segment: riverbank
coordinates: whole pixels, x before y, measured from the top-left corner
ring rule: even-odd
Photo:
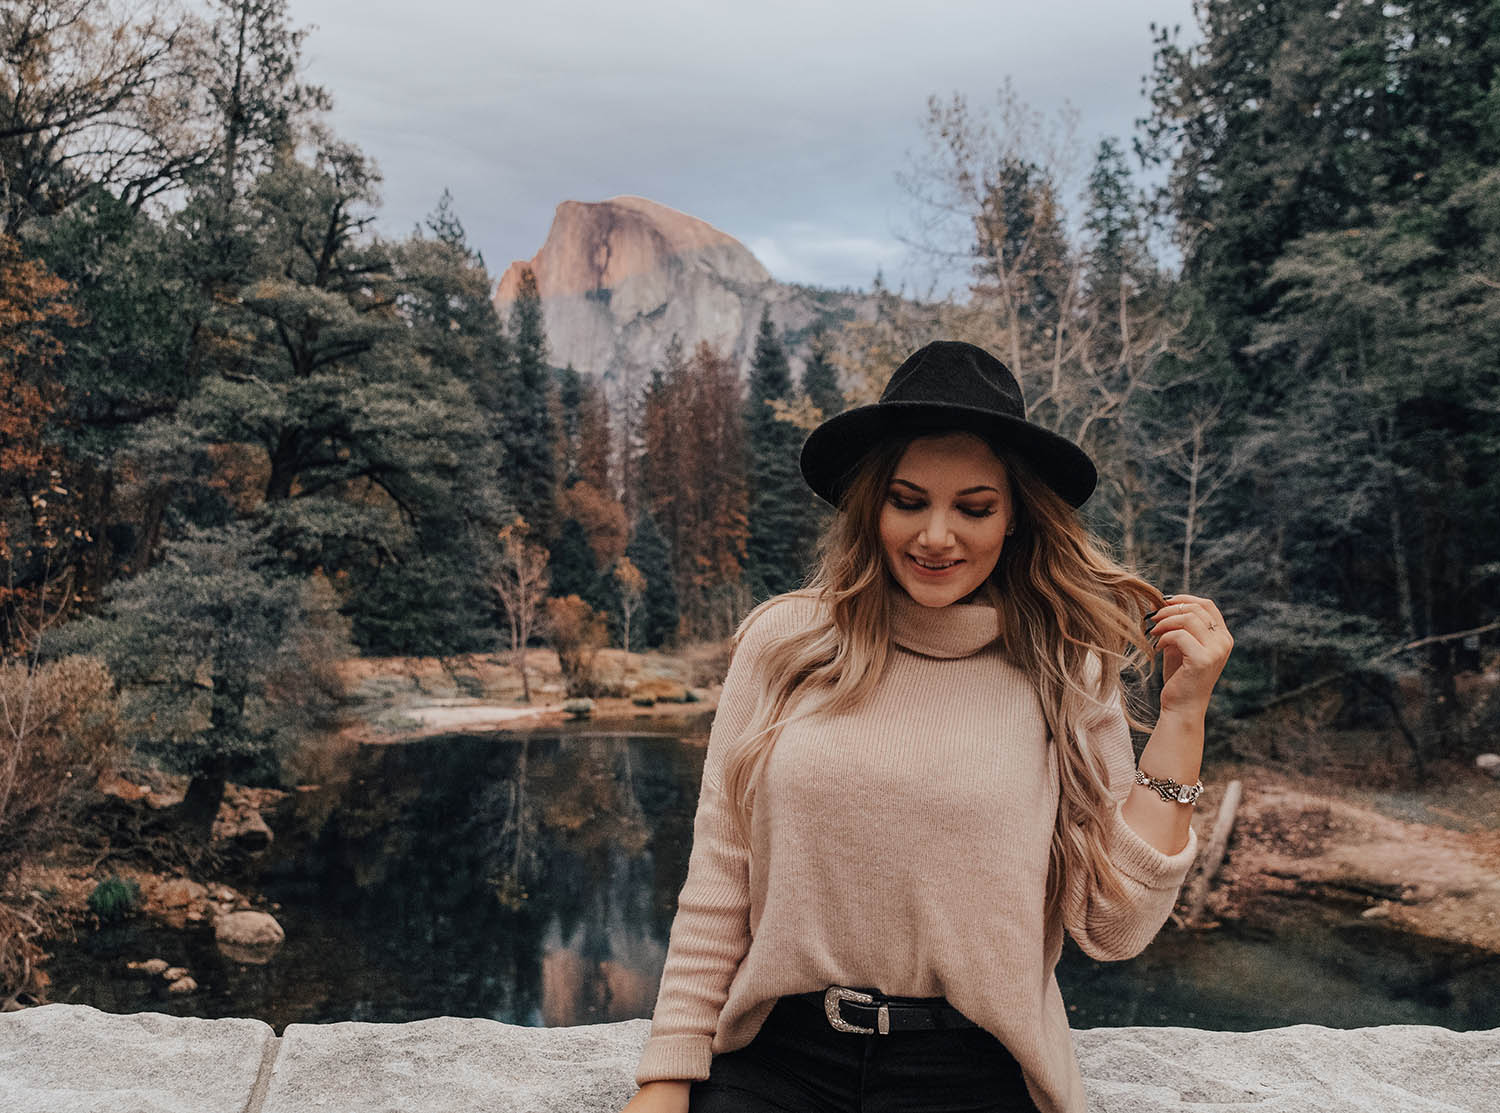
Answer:
[[[1311,900],[1343,906],[1399,930],[1500,954],[1500,783],[1462,763],[1439,763],[1428,785],[1375,787],[1335,783],[1326,777],[1238,761],[1213,765],[1203,772],[1206,788],[1193,821],[1202,839],[1208,836],[1226,784],[1236,777],[1244,784],[1244,795],[1224,863],[1208,901],[1207,914],[1218,922],[1236,921],[1272,930],[1289,902]]]
[[[339,672],[350,714],[337,739],[344,744],[391,744],[454,733],[550,730],[581,720],[563,707],[568,699],[556,652],[543,648],[526,651],[531,700],[524,700],[525,688],[513,654],[473,654],[450,658],[359,658],[340,663]],[[601,727],[627,726],[642,720],[684,720],[712,715],[727,662],[721,645],[701,645],[673,654],[600,649],[592,667],[603,694],[592,697],[593,710],[582,720]]]
[[[1225,861],[1209,897],[1205,924],[1189,930],[1206,932],[1222,929],[1267,938],[1306,935],[1310,925],[1368,924],[1500,957],[1500,785],[1459,766],[1426,790],[1334,786],[1310,775],[1239,761],[1210,766],[1203,773],[1209,787],[1194,822],[1206,842],[1223,788],[1236,777],[1246,790]],[[101,854],[96,839],[64,843],[17,875],[6,900],[26,906],[53,925],[47,939],[81,938],[99,929],[87,901],[97,882],[112,875],[140,887],[142,921],[178,931],[203,932],[217,915],[246,909],[280,915],[281,907],[256,891],[254,864],[230,853],[229,832],[243,827],[247,810],[265,815],[274,829],[278,812],[295,794],[230,787],[211,850],[232,864],[226,869],[158,868]],[[168,808],[186,784],[155,774],[111,783],[115,810],[127,802],[141,810]],[[47,1000],[48,978],[44,961],[27,1004]],[[1166,934],[1184,930],[1180,923],[1165,927]]]

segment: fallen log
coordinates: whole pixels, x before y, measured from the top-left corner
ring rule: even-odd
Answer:
[[[1212,835],[1201,859],[1203,866],[1194,879],[1188,893],[1184,923],[1190,927],[1200,922],[1212,882],[1222,863],[1242,795],[1242,782],[1235,778],[1228,785],[1214,823]]]

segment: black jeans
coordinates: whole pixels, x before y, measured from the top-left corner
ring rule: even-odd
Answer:
[[[833,1029],[819,1007],[795,996],[781,997],[750,1044],[738,1050],[712,1057],[709,1079],[692,1082],[689,1113],[1037,1113],[1015,1059],[999,1040],[980,1027],[879,1035],[846,1034]]]

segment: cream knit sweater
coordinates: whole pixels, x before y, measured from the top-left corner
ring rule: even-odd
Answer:
[[[749,1044],[779,996],[840,985],[872,986],[889,995],[944,997],[1002,1041],[1021,1064],[1032,1098],[1044,1113],[1083,1113],[1086,1100],[1055,973],[1064,928],[1095,959],[1124,959],[1139,953],[1158,931],[1197,852],[1195,833],[1175,856],[1161,853],[1126,824],[1118,806],[1133,785],[1134,753],[1120,704],[1097,704],[1086,734],[1105,758],[1116,803],[1109,829],[1110,853],[1130,884],[1126,901],[1111,902],[1078,879],[1068,879],[1062,923],[1044,923],[1044,889],[1060,783],[1038,698],[1028,680],[1001,653],[997,613],[986,605],[922,606],[897,589],[893,599],[894,654],[869,703],[854,712],[799,721],[784,728],[756,790],[750,846],[737,838],[722,789],[727,757],[750,719],[760,693],[755,663],[768,638],[809,624],[818,605],[808,594],[785,594],[755,619],[734,654],[710,733],[687,878],[681,891],[649,1037],[635,1075],[636,1081],[708,1078],[711,1058]]]

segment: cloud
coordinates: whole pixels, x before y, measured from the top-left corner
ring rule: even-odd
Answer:
[[[753,237],[745,244],[779,281],[839,287],[867,288],[877,271],[890,272],[902,264],[906,248],[895,240],[845,234],[805,222],[788,227],[778,227],[769,235]]]
[[[1048,113],[1070,100],[1081,114],[1080,141],[1090,151],[1102,133],[1125,135],[1145,107],[1138,86],[1150,63],[1150,19],[1189,19],[1190,1],[1026,4],[988,0],[949,0],[921,6],[887,0],[814,4],[777,0],[748,5],[670,3],[666,0],[505,5],[466,0],[428,0],[417,11],[405,0],[291,0],[292,23],[317,25],[304,44],[308,75],[334,94],[334,128],[377,160],[385,177],[382,228],[403,235],[449,187],[464,225],[494,272],[540,248],[557,202],[638,193],[702,218],[752,246],[776,276],[825,285],[868,284],[876,266],[905,267],[890,254],[909,202],[894,180],[909,152],[920,148],[927,96],[963,91],[976,107],[990,103],[1008,73],[1030,104]]]

